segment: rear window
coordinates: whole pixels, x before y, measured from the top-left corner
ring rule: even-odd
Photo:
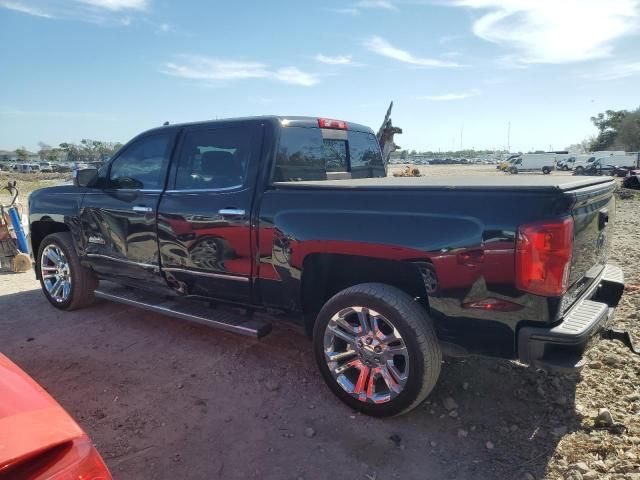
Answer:
[[[283,182],[322,180],[332,178],[332,174],[338,174],[343,173],[351,178],[363,178],[382,177],[386,175],[379,146],[376,138],[372,133],[355,131],[297,127],[286,127],[281,130],[281,136],[276,158],[274,181]],[[339,176],[333,178],[345,178]]]

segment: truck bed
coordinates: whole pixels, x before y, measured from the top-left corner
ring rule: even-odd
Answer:
[[[460,176],[391,177],[335,180],[289,182],[277,182],[273,184],[279,188],[302,188],[353,189],[392,189],[396,188],[446,190],[450,189],[481,190],[529,190],[553,192],[558,191],[570,191],[593,185],[604,184],[612,182],[611,177],[584,177],[544,175],[480,176]]]

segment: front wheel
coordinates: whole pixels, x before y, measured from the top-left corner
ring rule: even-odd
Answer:
[[[550,174],[551,171],[550,168],[546,167],[545,166],[542,170],[543,174]]]
[[[575,168],[575,174],[580,175],[584,174],[584,168],[581,166]]]
[[[40,273],[40,281],[42,289],[47,299],[54,307],[64,310],[74,310],[89,305],[93,300],[98,281],[93,272],[82,265],[73,245],[71,235],[66,232],[50,234],[42,240],[38,253],[38,263],[37,267]]]
[[[440,373],[441,363],[441,352],[432,323],[425,309],[404,292],[389,285],[370,283],[357,285],[343,290],[330,299],[321,310],[315,323],[313,339],[315,357],[324,380],[336,396],[353,408],[369,415],[383,417],[398,415],[409,411],[421,403],[433,389]]]

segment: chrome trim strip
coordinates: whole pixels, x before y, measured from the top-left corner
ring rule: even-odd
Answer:
[[[224,216],[225,215],[229,215],[244,216],[246,212],[245,211],[244,209],[224,208],[218,211],[219,214]]]
[[[190,274],[203,276],[207,277],[238,281],[245,282],[249,282],[249,278],[240,276],[223,274],[207,272],[203,272],[199,271],[176,267],[163,267],[162,270],[168,272],[177,272]]]
[[[110,256],[101,254],[87,253],[86,256],[93,258],[100,258],[109,260],[122,263],[131,264],[139,266],[146,268],[150,268],[154,269],[159,270],[159,265],[146,264],[144,263],[131,261],[129,260],[117,258]]]
[[[107,192],[119,192],[128,193],[132,192],[149,193],[162,193],[162,189],[113,189],[105,188],[107,189],[91,190],[84,193],[91,195],[103,195]]]
[[[183,193],[187,194],[196,193],[207,193],[224,192],[234,190],[238,190],[242,189],[245,185],[235,185],[237,186],[226,187],[214,189],[209,188],[197,189],[168,189],[163,193]]]

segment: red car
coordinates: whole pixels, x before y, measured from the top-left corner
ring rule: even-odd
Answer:
[[[111,476],[104,462],[94,447],[89,437],[59,404],[38,384],[5,356],[0,353],[0,479],[5,480],[111,480]]]

